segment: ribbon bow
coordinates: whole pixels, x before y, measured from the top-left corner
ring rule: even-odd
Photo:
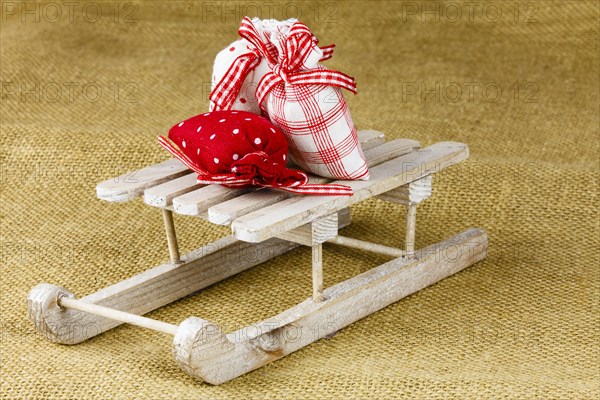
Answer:
[[[278,65],[278,52],[276,47],[270,41],[261,39],[260,35],[250,18],[244,17],[238,31],[239,35],[251,44],[248,48],[249,51],[237,57],[230,66],[228,70],[221,79],[214,87],[209,96],[209,100],[215,105],[214,110],[229,110],[235,101],[248,74],[260,64],[263,56],[272,67]],[[324,61],[332,57],[335,45],[328,45],[320,48],[324,54],[319,61]],[[312,34],[305,25],[296,23],[292,27],[293,30],[296,25],[302,25],[311,37],[311,46],[308,50],[312,49],[312,44],[317,44],[318,40]],[[300,26],[295,29],[300,33]]]
[[[256,96],[260,106],[264,112],[263,102],[271,90],[280,83],[286,83],[294,85],[303,84],[330,85],[346,89],[356,94],[356,82],[353,78],[341,72],[327,69],[318,65],[314,68],[302,71],[302,68],[318,43],[317,39],[304,24],[298,22],[293,24],[282,42],[281,50],[278,56],[278,64],[271,65],[272,71],[266,74],[259,83],[256,92]],[[322,61],[326,54],[333,51],[333,45],[322,49],[324,56],[318,61]]]
[[[278,189],[298,194],[319,195],[338,195],[349,196],[353,194],[352,187],[333,183],[327,184],[309,184],[309,179],[307,174],[301,171],[289,169],[283,165],[273,162],[265,152],[260,151],[249,153],[231,165],[231,173],[210,174],[178,149],[165,137],[159,135],[158,140],[163,147],[190,169],[198,174],[197,183],[208,184],[219,184],[229,187],[236,187],[259,186]]]

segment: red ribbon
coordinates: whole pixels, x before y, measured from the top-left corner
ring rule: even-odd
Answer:
[[[208,184],[219,184],[231,187],[258,186],[282,190],[297,194],[320,195],[328,195],[349,196],[354,194],[351,187],[334,183],[326,184],[308,184],[309,179],[307,174],[301,171],[288,169],[284,167],[277,167],[269,161],[268,155],[263,152],[254,152],[246,155],[232,165],[232,173],[211,174],[204,170],[173,145],[167,138],[159,135],[158,140],[163,147],[190,169],[198,174],[197,183]]]
[[[254,52],[239,55],[230,66],[228,70],[221,80],[214,87],[209,96],[210,101],[215,105],[214,110],[229,110],[235,101],[249,72],[258,66],[260,62],[260,57]]]
[[[214,110],[229,110],[233,105],[248,74],[258,66],[263,56],[272,67],[278,64],[278,52],[276,47],[271,42],[260,39],[260,33],[257,31],[250,18],[245,17],[242,21],[238,32],[240,36],[251,43],[247,53],[238,56],[230,66],[228,70],[221,79],[214,87],[209,96],[209,100],[215,105]],[[301,38],[301,50],[305,53],[294,62],[294,68],[298,68],[301,66],[313,45],[317,44],[318,40],[312,34],[305,25],[296,23],[291,27],[290,32],[296,32]],[[319,61],[324,61],[332,57],[335,45],[321,47],[323,54]],[[296,51],[288,48],[287,53],[291,55],[290,51]],[[310,34],[310,44],[306,41]],[[314,83],[312,81],[299,83]],[[294,46],[291,42],[289,46]]]
[[[306,25],[297,22],[292,25],[286,36],[284,49],[279,56],[278,64],[272,66],[272,71],[266,74],[261,80],[257,88],[256,95],[259,104],[264,112],[263,102],[271,90],[280,83],[288,83],[293,85],[304,84],[329,85],[346,89],[356,94],[356,82],[353,78],[341,72],[327,69],[321,66],[309,70],[301,71],[301,69],[319,41],[310,31]],[[328,46],[323,49],[323,55],[320,61],[326,58],[330,58],[333,50],[333,46]]]

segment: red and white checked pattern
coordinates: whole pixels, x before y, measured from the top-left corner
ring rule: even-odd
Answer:
[[[370,178],[365,157],[359,144],[356,130],[340,88],[344,88],[356,94],[356,87],[354,79],[340,72],[328,70],[317,64],[321,56],[316,39],[305,25],[296,22],[286,34],[280,34],[274,44],[278,51],[278,64],[273,67],[273,71],[265,75],[257,87],[257,98],[262,110],[268,115],[272,122],[282,130],[287,137],[292,157],[300,167],[321,176],[337,179],[357,180]]]
[[[338,179],[347,179],[351,180],[368,179],[369,175],[367,164],[358,140],[357,134],[346,103],[339,88],[325,85],[286,85],[282,83],[272,89],[266,101],[266,107],[272,123],[282,130],[286,136],[292,158],[302,169],[310,171],[318,175]]]
[[[245,17],[242,22],[238,32],[244,39],[239,40],[232,43],[216,55],[213,71],[212,88],[209,96],[210,104],[209,111],[230,110],[248,111],[260,115],[261,111],[255,93],[259,83],[266,73],[270,72],[270,67],[278,64],[278,52],[276,47],[267,39],[274,30],[287,31],[296,20],[283,21],[274,23],[269,21],[269,28],[262,27],[262,21],[254,20],[263,28],[260,33],[249,18]],[[330,45],[321,48],[320,61],[324,61],[332,57],[335,45]]]

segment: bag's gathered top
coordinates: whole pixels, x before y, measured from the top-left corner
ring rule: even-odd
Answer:
[[[227,71],[215,85],[212,90],[209,97],[214,110],[229,110],[233,105],[249,73],[256,69],[262,60],[266,60],[270,68],[278,71],[266,81],[260,81],[255,89],[258,93],[259,87],[263,98],[276,83],[281,82],[275,76],[289,78],[291,83],[315,83],[324,84],[326,79],[330,82],[340,82],[349,90],[356,92],[356,86],[353,78],[335,71],[327,71],[333,74],[333,79],[322,72],[317,78],[314,74],[296,75],[314,46],[318,49],[318,57],[316,61],[325,61],[332,57],[335,45],[317,47],[318,40],[305,25],[294,19],[283,21],[274,21],[245,18],[242,20],[238,33],[247,42],[245,51],[233,60]],[[284,32],[290,35],[290,45],[286,47],[287,55],[280,54],[277,47],[272,41]]]

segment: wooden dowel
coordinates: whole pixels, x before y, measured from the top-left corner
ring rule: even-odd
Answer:
[[[164,222],[167,239],[169,251],[170,259],[173,264],[180,262],[180,257],[173,219],[172,211],[167,209],[162,209],[163,218]]]
[[[406,236],[405,240],[406,258],[414,258],[415,235],[416,221],[416,210],[417,204],[412,202],[407,205],[406,226]]]
[[[338,236],[327,241],[328,243],[332,243],[361,250],[377,253],[396,258],[405,255],[405,251],[395,248],[383,245],[361,240],[343,236]]]
[[[61,307],[68,308],[92,314],[122,322],[138,326],[173,335],[177,334],[178,326],[164,322],[133,314],[85,302],[75,299],[67,297],[60,297],[57,304]]]
[[[322,244],[320,243],[312,246],[312,269],[313,291],[313,300],[316,302],[320,302],[324,300],[323,293],[323,286],[322,253]]]

